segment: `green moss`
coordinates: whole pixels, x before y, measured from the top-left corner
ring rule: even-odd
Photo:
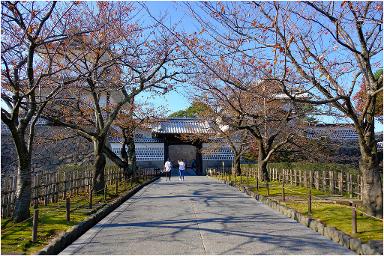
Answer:
[[[120,183],[118,189],[118,193],[115,192],[115,184],[111,185],[108,185],[106,203],[104,200],[104,195],[93,195],[93,205],[92,210],[88,208],[89,203],[88,194],[83,192],[71,197],[71,220],[68,224],[66,220],[65,201],[60,201],[57,203],[50,204],[47,206],[39,206],[39,218],[37,242],[32,243],[31,239],[32,231],[32,219],[23,223],[15,223],[9,219],[1,219],[1,226],[2,230],[1,235],[1,254],[33,254],[45,247],[50,241],[73,226],[85,220],[90,215],[118,196],[123,192],[132,188],[129,183]],[[145,180],[141,180],[133,184],[133,187],[144,181]],[[33,213],[33,208],[31,208],[31,213]]]

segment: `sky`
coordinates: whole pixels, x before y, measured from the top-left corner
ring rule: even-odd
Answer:
[[[191,105],[192,99],[189,92],[192,86],[187,83],[185,83],[180,85],[173,90],[163,95],[164,94],[146,92],[140,94],[137,100],[140,101],[150,102],[154,107],[163,109],[166,115],[186,108]],[[163,15],[167,15],[166,25],[171,26],[169,25],[177,23],[179,28],[188,32],[200,31],[200,29],[196,22],[190,16],[185,10],[186,9],[182,2],[152,1],[144,2],[153,16],[158,17]],[[342,120],[331,117],[324,117],[319,120],[325,123],[343,122],[344,123],[350,122],[348,119]],[[375,127],[375,131],[383,131],[383,126],[380,122],[376,122]],[[148,22],[151,23],[149,16],[147,19],[145,11],[143,11],[143,20],[148,19]]]
[[[176,3],[174,2],[167,2],[147,2],[145,3],[150,11],[156,18],[166,14],[169,17],[167,21],[168,25],[178,23],[178,26],[189,33],[200,30],[195,21],[185,12],[185,8],[181,2]],[[141,97],[141,100],[150,101],[154,106],[163,108],[166,112],[168,114],[184,109],[190,106],[192,100],[188,95],[188,88],[191,87],[187,83],[164,95],[145,93],[139,96],[139,101]],[[325,116],[318,118],[320,122],[329,123],[350,123],[351,121],[347,118],[343,119]],[[376,121],[375,126],[376,132],[383,131],[383,126],[381,122]]]
[[[190,97],[188,97],[188,92],[184,88],[190,88],[190,84],[186,83],[182,85],[180,85],[173,90],[164,95],[153,93],[149,93],[147,92],[142,94],[141,93],[137,100],[149,101],[156,107],[160,107],[164,109],[168,115],[179,110],[185,109],[190,106],[192,101]],[[157,18],[163,15],[167,15],[169,18],[166,25],[178,23],[180,28],[182,28],[187,31],[197,31],[196,25],[194,25],[194,21],[185,13],[183,8],[182,3],[169,2],[165,1],[150,1],[145,3],[152,15]]]

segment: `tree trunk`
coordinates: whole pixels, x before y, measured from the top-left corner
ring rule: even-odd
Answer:
[[[234,157],[233,168],[233,174],[237,175],[241,175],[241,169],[240,160],[240,156],[236,154]]]
[[[262,176],[260,177],[262,181],[268,181],[268,182],[270,181],[267,168],[267,161],[262,160],[258,160],[258,164],[259,174]]]
[[[16,194],[15,207],[13,215],[13,220],[16,222],[20,222],[30,217],[30,209],[29,211],[31,200],[31,159],[26,149],[19,149],[25,147],[18,145],[18,158],[17,183]]]
[[[383,214],[383,201],[382,178],[379,171],[381,171],[378,163],[377,154],[369,154],[363,153],[360,160],[359,167],[362,174],[363,180],[363,187],[362,196],[363,204],[366,209],[368,214],[378,217],[382,218]]]
[[[267,155],[265,151],[264,147],[261,141],[259,141],[259,145],[258,160],[258,166],[259,174],[258,172],[259,178],[263,181],[270,181],[267,169],[267,165],[268,161],[265,161],[265,159]]]
[[[107,157],[114,163],[121,168],[125,168],[127,165],[127,163],[125,162],[110,149],[107,147],[103,147],[103,151],[106,156]]]
[[[137,166],[136,161],[135,146],[133,136],[130,136],[130,139],[129,137],[127,145],[128,151],[128,164],[129,172],[130,174],[134,174],[136,172]]]
[[[15,208],[13,214],[13,220],[16,222],[20,222],[30,217],[30,211],[29,211],[31,200],[31,155],[24,137],[25,130],[17,130],[15,125],[8,126],[11,131],[14,143],[17,153],[18,162],[16,192],[15,204]]]
[[[105,138],[98,138],[98,139],[94,141],[94,149],[95,161],[94,165],[93,184],[93,192],[99,193],[103,193],[103,191],[105,184],[105,178],[104,173],[106,162],[106,158],[103,152],[103,147],[105,147]]]
[[[128,178],[130,174],[128,162],[128,156],[126,148],[127,141],[125,139],[121,149],[122,162],[124,163],[124,168],[123,166],[125,178]]]

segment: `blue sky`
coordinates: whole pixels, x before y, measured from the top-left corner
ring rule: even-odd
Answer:
[[[199,31],[194,21],[184,10],[183,4],[180,1],[179,3],[164,1],[153,1],[149,2],[144,2],[152,14],[157,18],[163,15],[167,15],[166,25],[175,24],[175,23],[179,24],[179,28],[182,28],[187,31]],[[165,110],[168,115],[179,110],[187,108],[191,104],[191,100],[188,96],[188,91],[184,88],[190,88],[190,84],[186,83],[182,85],[180,85],[173,90],[164,95],[153,93],[148,93],[148,92],[140,94],[138,100],[150,101],[155,107],[161,108]]]
[[[184,30],[190,33],[196,31],[200,31],[200,27],[196,23],[185,10],[186,9],[182,2],[155,1],[153,2],[144,2],[154,16],[159,17],[163,15],[167,15],[166,25],[169,25],[177,23],[179,28]],[[191,87],[187,82],[175,88],[174,90],[163,95],[146,92],[141,94],[138,98],[139,101],[144,101],[152,103],[152,105],[160,109],[164,110],[164,114],[168,115],[169,114],[179,110],[184,109],[190,106],[192,100],[188,91]],[[326,123],[344,122],[343,123],[351,122],[347,119],[341,120],[333,117],[325,117],[320,120]],[[376,121],[375,128],[376,131],[383,131],[383,125]],[[151,23],[145,12],[143,10],[143,20],[146,20]]]
[[[166,25],[178,23],[180,28],[190,33],[196,31],[201,31],[196,23],[185,11],[185,7],[182,2],[171,2],[161,1],[159,2],[147,2],[145,3],[154,16],[159,17],[162,15],[168,15]],[[174,90],[164,95],[156,95],[148,93],[145,93],[140,96],[143,100],[150,101],[154,106],[162,108],[169,114],[179,110],[187,108],[191,103],[191,99],[188,95],[188,90],[184,89],[190,87],[188,84],[184,84],[178,87]],[[347,118],[343,119],[324,116],[319,120],[325,123],[333,123],[337,122],[348,123],[351,121]],[[383,131],[383,125],[379,122],[375,122],[375,131]]]

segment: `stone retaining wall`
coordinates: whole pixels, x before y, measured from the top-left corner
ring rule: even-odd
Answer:
[[[67,128],[58,127],[36,126],[36,135],[33,148],[32,163],[32,169],[37,172],[40,171],[53,171],[62,165],[76,163],[87,163],[93,160],[93,144],[81,137],[76,135],[74,132]],[[17,168],[17,158],[16,149],[13,140],[9,131],[3,129],[1,136],[1,171],[2,175],[15,173]]]
[[[258,194],[254,192],[243,186],[239,187],[232,182],[223,182],[231,186],[236,186],[241,191],[261,202],[265,204],[284,215],[293,219],[318,233],[343,246],[359,254],[368,255],[383,255],[383,241],[372,240],[367,243],[363,243],[360,239],[351,237],[351,236],[333,227],[329,227],[324,223],[319,220],[313,219],[306,216],[300,213],[295,210],[281,204],[277,201]]]

